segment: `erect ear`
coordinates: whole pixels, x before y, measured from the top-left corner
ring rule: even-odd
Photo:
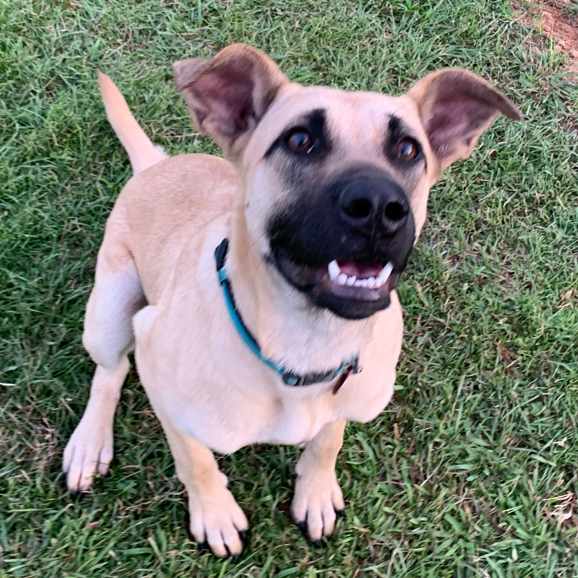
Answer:
[[[439,162],[439,173],[456,160],[470,155],[480,135],[489,128],[500,112],[514,120],[522,120],[520,112],[505,96],[476,74],[460,69],[443,69],[426,76],[416,83],[406,94],[416,102],[430,145]]]
[[[176,62],[173,66],[173,70],[178,90],[184,94],[195,127],[202,133],[210,135],[221,147],[226,155],[233,157],[239,147],[234,145],[245,139],[239,138],[250,133],[261,119],[275,98],[280,88],[289,81],[273,61],[257,49],[241,44],[234,44],[225,48],[212,59],[196,58]]]

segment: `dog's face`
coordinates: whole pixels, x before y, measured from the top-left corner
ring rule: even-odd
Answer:
[[[268,262],[279,270],[288,283],[308,295],[315,305],[329,309],[341,317],[362,319],[388,306],[391,292],[405,267],[419,228],[423,222],[430,179],[427,158],[427,141],[417,115],[400,100],[372,93],[348,93],[336,90],[287,85],[256,128],[243,152],[241,165],[246,178],[246,219],[253,238]]]
[[[513,118],[520,118],[518,111],[506,98],[480,78],[463,70],[443,70],[425,77],[406,94],[395,98],[373,93],[354,93],[318,87],[307,88],[291,83],[268,58],[253,48],[234,44],[209,61],[196,59],[175,63],[177,86],[185,93],[195,125],[212,136],[236,166],[244,181],[244,218],[252,249],[258,251],[265,263],[283,276],[284,281],[308,296],[315,306],[325,308],[343,318],[360,319],[386,308],[424,222],[429,188],[452,161],[469,155],[479,136],[501,111]]]

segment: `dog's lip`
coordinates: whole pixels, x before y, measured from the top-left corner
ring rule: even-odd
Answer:
[[[338,257],[326,265],[317,266],[299,263],[286,251],[278,248],[273,248],[272,253],[274,264],[284,277],[293,285],[304,292],[325,293],[351,301],[365,302],[378,301],[388,298],[390,292],[395,288],[401,274],[390,260],[361,257]]]

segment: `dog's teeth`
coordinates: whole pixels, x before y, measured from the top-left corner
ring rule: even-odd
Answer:
[[[341,271],[339,266],[336,260],[334,260],[328,264],[328,270],[329,276],[331,280],[335,280],[339,275]]]
[[[348,276],[347,281],[347,285],[349,286],[353,286],[355,283],[357,279],[356,276]]]
[[[376,281],[374,277],[370,277],[367,281],[367,287],[371,289],[372,289],[375,287],[376,283]]]
[[[348,277],[346,274],[342,273],[337,278],[337,283],[340,285],[345,285],[346,282]]]
[[[357,280],[354,282],[354,286],[357,287],[361,287],[362,285],[362,280]]]
[[[361,287],[366,288],[367,288],[368,284],[368,280],[367,279],[363,279],[361,282]]]
[[[393,269],[393,266],[391,262],[388,262],[383,268],[378,277],[378,280],[383,284],[386,282],[390,275]]]

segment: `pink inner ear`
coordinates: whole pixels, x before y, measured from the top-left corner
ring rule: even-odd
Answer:
[[[489,119],[495,112],[496,108],[481,100],[470,95],[449,95],[445,98],[439,99],[433,104],[429,121],[426,129],[431,146],[438,156],[442,158],[451,155],[461,146],[469,147],[472,138],[475,134]]]
[[[235,137],[248,129],[250,117],[255,117],[255,112],[253,104],[253,94],[254,84],[251,74],[251,65],[244,70],[231,66],[221,66],[204,74],[191,87],[195,95],[206,107],[206,113],[198,116],[201,123],[208,117],[217,124],[221,133],[229,137]]]

